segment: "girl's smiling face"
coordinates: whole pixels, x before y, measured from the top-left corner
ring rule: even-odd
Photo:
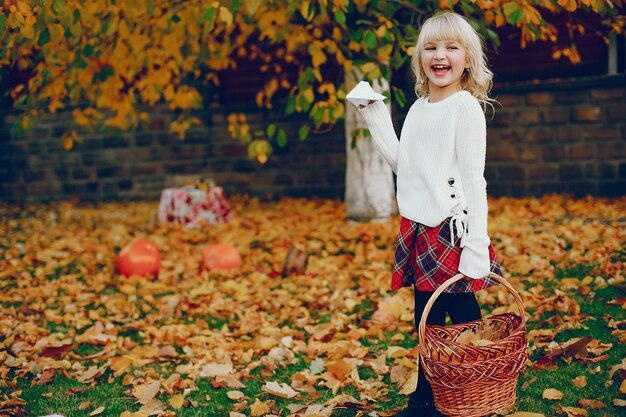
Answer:
[[[465,70],[468,65],[465,48],[457,41],[446,39],[441,40],[433,40],[425,43],[420,58],[422,68],[429,82],[430,101],[439,101],[461,90],[461,78]]]

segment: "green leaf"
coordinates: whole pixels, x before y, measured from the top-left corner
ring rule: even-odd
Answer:
[[[217,13],[217,8],[213,7],[207,9],[204,14],[203,16],[207,23],[206,30],[210,31],[214,29]]]
[[[396,101],[400,106],[400,107],[404,107],[406,104],[406,98],[403,91],[400,89],[393,87],[392,89],[392,93]]]
[[[204,18],[209,21],[210,21],[214,20],[217,14],[217,9],[214,7],[210,7],[212,8],[207,9],[204,14]]]
[[[301,141],[305,140],[308,136],[310,131],[310,127],[306,125],[304,125],[300,127],[298,131],[298,136]]]
[[[303,94],[300,94],[298,100],[299,107],[301,108],[301,111],[306,111],[310,108],[311,104],[306,98]]]
[[[74,66],[78,68],[83,69],[87,67],[87,62],[82,59],[83,58],[78,57],[74,63]]]
[[[274,124],[269,124],[266,131],[267,133],[267,138],[270,139],[273,137],[276,131],[276,125]]]
[[[41,33],[38,41],[38,45],[41,47],[42,47],[47,44],[50,40],[50,33],[48,28],[46,27]]]
[[[94,78],[99,81],[103,81],[107,79],[109,77],[114,75],[115,73],[113,68],[109,66],[104,66],[99,72],[94,75]]]
[[[277,145],[281,148],[284,148],[287,144],[287,136],[285,131],[282,128],[278,130],[278,132],[276,140]]]
[[[518,23],[521,19],[523,11],[517,3],[510,2],[512,3],[506,3],[503,7],[504,13],[506,18],[509,23],[514,24]]]
[[[0,34],[4,33],[5,29],[6,31],[7,23],[7,19],[5,15],[3,14],[1,15],[0,16]]]
[[[14,107],[17,107],[15,108],[22,106],[25,102],[27,98],[27,96],[28,95],[24,94],[15,102]]]
[[[369,47],[371,49],[375,48],[377,44],[377,38],[375,34],[371,30],[367,30],[365,33],[364,40],[365,45]]]
[[[64,12],[65,10],[65,1],[63,0],[53,0],[52,5],[53,10],[58,14],[60,14]]]
[[[88,44],[84,47],[83,51],[83,55],[88,58],[92,56],[93,54],[93,47],[89,44]]]
[[[285,112],[286,115],[289,115],[294,113],[295,111],[296,97],[294,95],[290,95],[287,101]]]
[[[318,107],[310,114],[313,119],[315,123],[316,127],[320,127],[322,124],[322,119],[324,115],[325,111],[326,110],[320,107]]]
[[[346,17],[343,11],[339,9],[334,14],[335,21],[341,26],[344,26],[346,22]]]
[[[181,21],[181,18],[177,15],[179,14],[174,14],[173,16],[172,14],[171,20],[173,23],[177,23]]]

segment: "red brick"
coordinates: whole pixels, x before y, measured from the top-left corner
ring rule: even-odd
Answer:
[[[591,145],[587,144],[571,144],[569,151],[570,158],[573,160],[587,160],[593,158],[595,153],[595,147]]]
[[[585,140],[592,141],[602,141],[619,140],[620,133],[618,126],[613,126],[597,125],[595,126],[583,126],[581,129],[582,135]]]
[[[529,170],[529,181],[544,180],[551,180],[556,179],[557,175],[557,165],[553,164],[540,164],[536,165],[532,165]]]
[[[530,149],[528,148],[521,150],[519,158],[521,162],[531,162],[538,161],[540,158],[540,152],[538,148]]]
[[[540,118],[540,114],[539,110],[530,108],[526,108],[525,110],[519,112],[517,119],[518,122],[523,125],[535,125],[539,123],[541,119]]]
[[[539,92],[535,93],[531,93],[527,95],[526,101],[528,105],[533,106],[547,106],[553,104],[553,94],[549,92]]]
[[[626,121],[626,105],[622,105],[620,106],[612,106],[607,108],[607,120],[610,121]]]
[[[560,145],[555,145],[551,146],[543,146],[542,149],[543,161],[559,161],[564,160],[566,156],[564,146]]]
[[[487,146],[487,160],[492,161],[512,161],[516,160],[517,156],[517,152],[515,148],[511,146]]]
[[[592,107],[587,106],[585,107],[579,107],[574,110],[574,120],[579,121],[587,122],[598,121],[602,121],[603,112],[601,107],[594,106]]]
[[[569,109],[565,108],[550,108],[548,109],[541,110],[541,118],[543,122],[548,123],[560,123],[567,122],[570,117],[570,113]]]
[[[554,138],[554,134],[553,129],[549,128],[537,127],[539,128],[531,128],[527,129],[526,137],[529,142],[535,143],[539,142],[542,143],[552,142]]]
[[[609,89],[591,89],[591,95],[592,101],[597,102],[603,102],[619,100],[625,97],[625,92],[624,88],[613,88]]]
[[[597,145],[597,157],[602,160],[618,159],[622,158],[626,158],[626,144],[620,143],[614,142],[616,143],[602,143]]]
[[[557,130],[556,135],[559,142],[574,142],[579,141],[581,137],[581,133],[579,127],[569,126],[560,126]]]
[[[139,164],[132,167],[130,171],[132,176],[140,176],[151,175],[149,176],[157,175],[161,175],[164,173],[162,163],[150,163],[148,164]]]
[[[573,164],[562,164],[559,168],[559,175],[560,179],[575,179],[583,177],[583,164]]]
[[[523,106],[524,104],[524,99],[522,96],[518,95],[503,94],[495,98],[504,108],[510,107]]]

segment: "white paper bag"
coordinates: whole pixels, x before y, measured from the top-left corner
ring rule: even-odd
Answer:
[[[384,100],[386,97],[383,95],[375,92],[367,81],[361,81],[346,95],[346,99],[356,106],[358,107],[360,104],[367,105],[370,100]]]

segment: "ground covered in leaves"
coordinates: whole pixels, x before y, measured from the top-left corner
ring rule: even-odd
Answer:
[[[390,291],[390,267],[400,218],[374,223],[348,223],[344,218],[345,207],[338,201],[285,199],[275,203],[237,197],[231,199],[234,220],[227,224],[192,230],[172,225],[161,225],[155,222],[157,203],[100,204],[0,205],[3,232],[0,241],[0,415],[131,416],[384,416],[403,406],[415,383],[416,337],[412,324],[412,290]],[[626,229],[626,199],[573,199],[563,196],[549,196],[539,199],[498,199],[490,201],[490,234],[510,282],[524,299],[530,343],[530,359],[519,380],[517,405],[510,415],[617,416],[626,411],[626,296],[624,280]],[[126,278],[115,272],[116,253],[135,237],[148,236],[161,249],[161,271],[154,279]],[[243,256],[243,268],[224,272],[202,270],[200,253],[209,242],[232,242]],[[503,287],[477,293],[485,313],[517,309],[511,296]],[[310,254],[306,273],[281,277],[284,260],[292,245]]]

